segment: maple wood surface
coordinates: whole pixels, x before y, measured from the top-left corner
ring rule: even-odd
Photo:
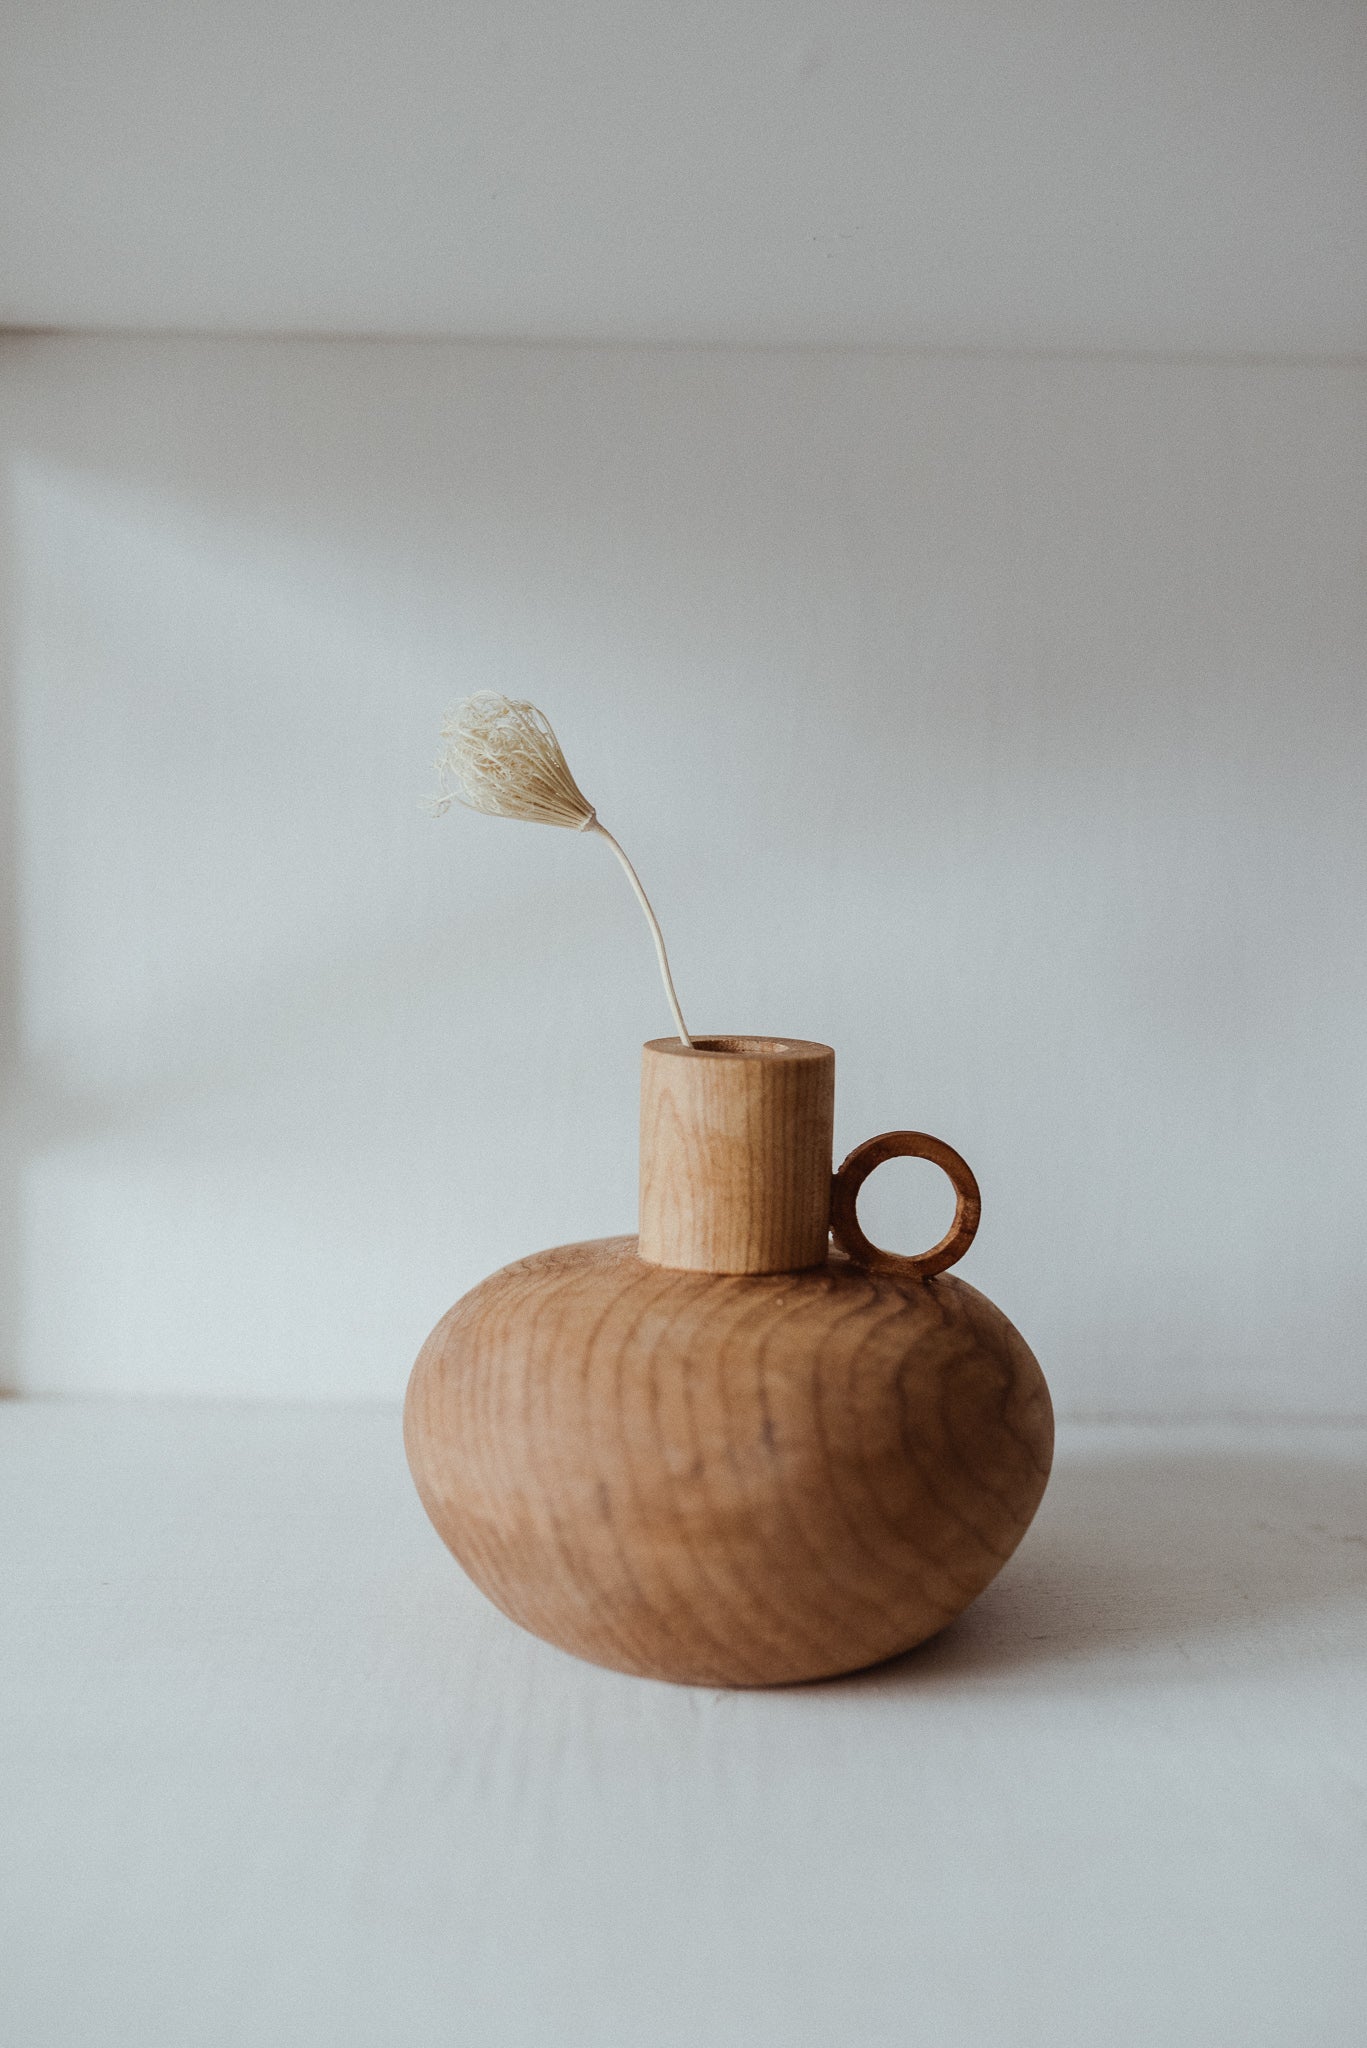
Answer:
[[[628,1672],[701,1684],[760,1685],[832,1675],[883,1660],[937,1632],[987,1586],[1023,1536],[1045,1488],[1052,1454],[1053,1416],[1042,1372],[1022,1338],[986,1297],[952,1276],[919,1282],[861,1269],[837,1251],[816,1270],[744,1277],[670,1270],[641,1259],[631,1237],[548,1250],[503,1269],[458,1302],[428,1339],[412,1374],[404,1418],[409,1464],[432,1522],[473,1579],[516,1622],[578,1655]]]
[[[942,1140],[918,1131],[892,1131],[867,1140],[849,1154],[835,1175],[831,1197],[831,1231],[839,1247],[858,1263],[869,1268],[911,1279],[926,1279],[946,1270],[961,1258],[974,1240],[981,1214],[981,1198],[977,1180],[961,1155]],[[900,1156],[922,1157],[942,1167],[956,1190],[956,1211],[948,1233],[926,1253],[909,1257],[879,1248],[867,1238],[857,1218],[857,1198],[864,1181],[879,1164]]]
[[[725,1036],[698,1039],[687,1048],[677,1038],[646,1042],[642,1057],[640,1148],[640,1251],[643,1258],[671,1268],[738,1274],[768,1273],[817,1266],[825,1260],[830,1218],[835,1072],[834,1050],[819,1043],[763,1037]]]

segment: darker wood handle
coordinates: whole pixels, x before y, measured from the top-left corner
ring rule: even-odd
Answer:
[[[852,1150],[832,1179],[831,1230],[837,1244],[854,1262],[869,1269],[908,1279],[926,1279],[948,1268],[963,1256],[976,1234],[981,1212],[981,1195],[974,1175],[960,1154],[944,1142],[923,1132],[895,1131],[871,1138]],[[953,1225],[942,1240],[922,1255],[904,1256],[881,1249],[869,1242],[857,1218],[857,1197],[864,1180],[879,1165],[896,1156],[925,1157],[942,1168],[955,1187],[957,1202]]]

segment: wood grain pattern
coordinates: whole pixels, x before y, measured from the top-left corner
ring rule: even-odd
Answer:
[[[697,1039],[690,1048],[673,1038],[646,1043],[642,1060],[639,1247],[642,1258],[673,1269],[739,1274],[769,1273],[818,1266],[825,1260],[829,1228],[835,1061],[831,1047],[803,1041],[733,1036]]]
[[[500,1271],[457,1303],[434,1331],[413,1369],[404,1419],[409,1463],[430,1519],[472,1578],[516,1622],[579,1656],[637,1674],[700,1684],[756,1686],[835,1675],[890,1657],[941,1629],[989,1583],[1021,1538],[1045,1489],[1052,1453],[1052,1412],[1041,1369],[1007,1318],[971,1286],[949,1276],[923,1282],[865,1271],[837,1252],[815,1270],[745,1277],[672,1270],[639,1258],[635,1239],[618,1238],[546,1251]]]
[[[914,1280],[930,1278],[957,1263],[972,1243],[981,1217],[981,1196],[976,1178],[961,1155],[942,1140],[918,1131],[892,1131],[867,1140],[850,1152],[836,1173],[831,1194],[831,1232],[837,1244],[858,1263],[868,1268]],[[866,1236],[857,1218],[857,1198],[864,1181],[879,1164],[898,1156],[922,1157],[942,1167],[956,1191],[956,1211],[948,1233],[924,1254],[907,1256],[876,1247]]]

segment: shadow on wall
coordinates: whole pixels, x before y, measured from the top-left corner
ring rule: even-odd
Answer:
[[[12,529],[14,514],[11,492],[0,488],[0,1394],[15,1391],[19,1387],[20,1295],[22,1262],[20,1161],[22,1104],[19,924],[19,845],[17,793],[17,724],[15,712],[15,554]]]
[[[1335,1413],[1360,1405],[1363,960],[1357,736],[1361,729],[1359,384],[1347,370],[728,352],[127,340],[14,342],[0,353],[6,600],[0,777],[0,1032],[10,1074],[0,1220],[6,1314],[27,1294],[0,1371],[29,1391],[396,1396],[421,1336],[457,1293],[529,1249],[632,1227],[638,1047],[666,1026],[648,945],[618,871],[568,834],[417,813],[440,709],[472,686],[544,697],[585,787],[637,859],[668,934],[686,1014],[698,1030],[778,1031],[838,1048],[837,1149],[895,1123],[936,1130],[972,1160],[987,1203],[966,1276],[1004,1306],[1045,1363],[1060,1414]],[[893,1245],[913,1234],[875,1186],[868,1215]]]
[[[612,958],[630,906],[604,921],[593,897],[616,886],[567,836],[437,830],[419,811],[444,683],[271,577],[252,573],[221,536],[186,536],[168,507],[108,479],[25,460],[13,464],[7,501],[3,799],[4,1124],[0,1157],[4,1322],[0,1385],[23,1391],[341,1397],[397,1393],[425,1329],[464,1286],[533,1245],[577,1234],[573,1222],[518,1222],[544,1181],[607,1200],[606,1228],[626,1227],[635,1140],[630,1084],[605,1056],[587,1076],[574,1064],[575,1009],[602,1010],[587,961],[608,987],[628,977]],[[572,1099],[595,1131],[595,1092],[615,1087],[624,1106],[618,1187],[594,1158],[592,1137],[556,1147],[555,1109]],[[501,1143],[472,1140],[473,1096]]]
[[[1296,1450],[1171,1448],[1158,1442],[1094,1451],[1063,1442],[1045,1502],[1019,1550],[981,1599],[939,1637],[891,1664],[841,1683],[879,1690],[951,1686],[1009,1676],[1014,1686],[1033,1673],[1043,1686],[1056,1683],[1059,1665],[1074,1667],[1069,1686],[1162,1676],[1204,1662],[1224,1671],[1263,1661],[1267,1641],[1275,1637],[1280,1655],[1294,1657],[1299,1629],[1313,1633],[1321,1655],[1339,1627],[1358,1627],[1367,1601],[1367,1500],[1362,1479],[1367,1436],[1356,1426],[1349,1433],[1359,1455]]]

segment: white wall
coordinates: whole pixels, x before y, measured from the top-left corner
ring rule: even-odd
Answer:
[[[965,1151],[985,1187],[984,1229],[962,1270],[1019,1321],[1068,1412],[1364,1411],[1363,861],[1365,374],[1350,368],[857,355],[36,339],[0,350],[6,713],[14,737],[14,1086],[3,1191],[18,1304],[7,1377],[22,1389],[396,1396],[417,1343],[451,1297],[521,1251],[633,1225],[637,1045],[667,1027],[644,927],[610,856],[570,835],[417,810],[441,708],[479,685],[532,695],[552,714],[581,782],[636,858],[664,920],[691,1023],[826,1038],[839,1050],[838,1146],[900,1123],[934,1129]],[[870,1184],[865,1217],[889,1242],[924,1241],[944,1219],[940,1187],[909,1165]]]
[[[206,8],[176,0],[101,0],[99,7],[18,2],[0,11],[0,320],[22,325],[640,340],[1350,354],[1367,344],[1367,10],[1356,0],[656,0],[252,0]]]

